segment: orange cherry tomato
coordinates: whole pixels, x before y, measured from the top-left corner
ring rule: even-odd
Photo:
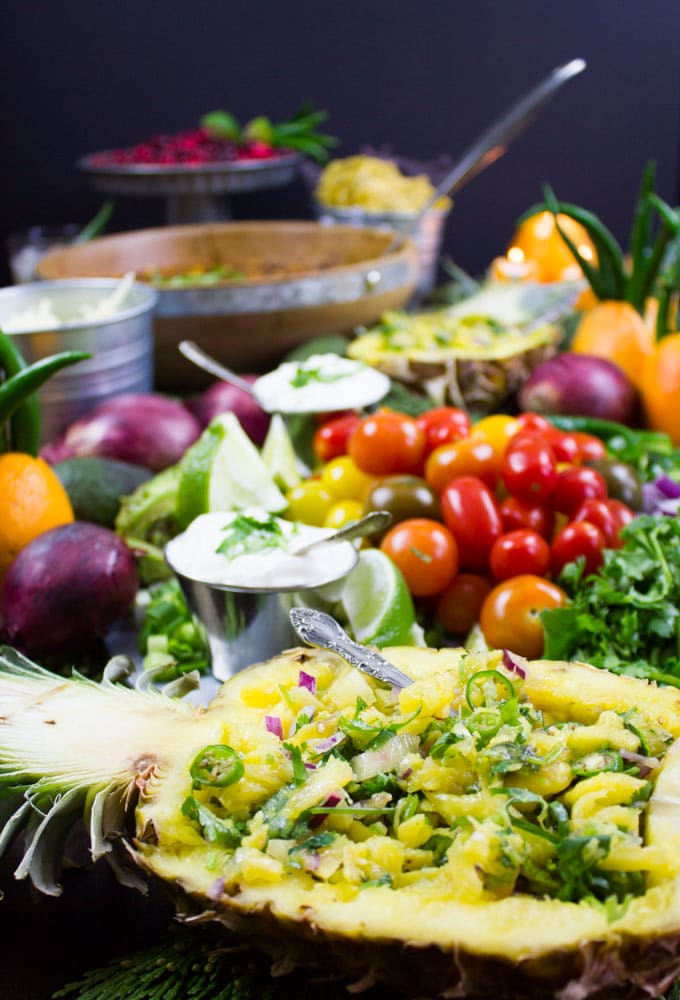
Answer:
[[[348,447],[349,454],[360,470],[374,476],[417,472],[421,469],[425,451],[425,434],[414,418],[391,410],[382,409],[363,418],[350,437]]]
[[[427,482],[437,493],[441,492],[452,479],[464,476],[473,476],[480,479],[493,490],[496,485],[499,473],[499,465],[498,458],[492,446],[488,441],[470,436],[459,441],[443,445],[433,451],[426,459],[424,475]]]
[[[401,522],[389,530],[380,544],[380,548],[400,569],[413,596],[423,597],[437,595],[447,588],[459,570],[458,549],[454,535],[440,522],[425,518],[413,518]]]
[[[558,586],[542,577],[531,574],[522,574],[503,581],[491,590],[483,603],[480,613],[480,625],[486,641],[490,647],[508,650],[531,659],[541,657],[544,647],[544,633],[539,614],[544,610],[565,605],[568,601],[566,593]]]
[[[645,421],[648,427],[668,434],[675,445],[680,445],[680,333],[672,333],[662,338],[656,348],[646,360],[639,385]]]
[[[438,599],[435,611],[435,617],[445,630],[453,635],[465,636],[477,622],[482,605],[491,588],[491,582],[483,575],[462,572],[458,574]]]

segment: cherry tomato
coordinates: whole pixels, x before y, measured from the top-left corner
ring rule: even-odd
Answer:
[[[502,521],[500,511],[493,493],[481,479],[470,476],[454,478],[444,489],[441,495],[442,513],[444,521],[453,534],[458,544],[460,563],[463,568],[473,570],[484,570],[488,568],[490,551],[495,541],[502,533]]]
[[[548,506],[527,504],[515,497],[509,495],[501,502],[500,509],[503,522],[503,530],[507,532],[522,528],[534,531],[548,539],[552,537],[555,519],[553,510]]]
[[[550,564],[552,576],[557,577],[567,563],[574,562],[581,557],[585,560],[584,576],[595,572],[602,563],[605,544],[605,538],[601,530],[595,525],[588,521],[572,521],[559,531],[553,541],[551,548]]]
[[[323,526],[326,518],[334,502],[334,498],[319,479],[310,479],[304,481],[286,493],[287,506],[286,517],[293,520],[316,526]]]
[[[348,452],[361,471],[380,477],[396,473],[410,473],[419,471],[422,466],[425,449],[425,434],[413,418],[397,412],[384,409],[363,417],[349,439]]]
[[[439,594],[449,586],[458,571],[459,562],[457,544],[451,532],[440,522],[425,518],[415,518],[401,522],[389,530],[381,542],[380,548],[400,569],[413,596],[430,596]]]
[[[619,499],[609,498],[605,502],[613,517],[615,533],[615,539],[610,547],[615,548],[619,548],[623,543],[621,537],[621,530],[627,524],[636,516],[634,511]]]
[[[494,414],[482,418],[472,429],[472,436],[476,439],[487,441],[493,449],[497,459],[499,473],[502,457],[510,441],[518,432],[521,428],[519,421],[514,417],[503,414]]]
[[[607,484],[603,476],[596,470],[588,466],[575,466],[558,473],[551,497],[551,505],[557,511],[565,514],[569,517],[585,499],[607,499]]]
[[[468,437],[456,442],[441,446],[433,451],[426,459],[424,476],[427,482],[439,494],[452,479],[462,476],[473,476],[482,480],[493,489],[498,479],[498,460],[493,448],[487,441]]]
[[[490,551],[490,567],[493,575],[498,581],[522,574],[533,574],[541,577],[549,571],[551,550],[548,542],[537,532],[524,529],[520,529],[501,535],[495,542]]]
[[[583,501],[575,510],[570,518],[571,522],[580,521],[587,521],[599,528],[604,537],[606,546],[610,548],[618,547],[614,544],[618,541],[618,527],[615,521],[614,512],[609,508],[607,500],[599,500],[592,497]]]
[[[607,450],[603,441],[595,435],[580,431],[571,432],[571,437],[575,439],[579,449],[578,460],[581,463],[586,464],[594,460],[607,459]]]
[[[539,614],[544,610],[565,605],[568,600],[566,593],[558,586],[542,577],[531,574],[523,574],[503,581],[493,588],[486,598],[480,612],[480,625],[486,641],[493,648],[506,649],[531,659],[541,657],[544,647],[544,633]]]
[[[464,410],[458,408],[445,406],[434,408],[417,417],[416,421],[424,433],[426,441],[425,453],[428,454],[441,445],[467,437],[470,433],[471,423],[469,416]]]
[[[312,448],[315,455],[318,460],[325,463],[338,456],[346,454],[348,447],[349,438],[358,425],[361,419],[358,414],[347,414],[325,422],[317,428],[312,441]]]
[[[476,574],[462,572],[458,574],[438,599],[434,616],[446,631],[454,635],[466,635],[477,622],[482,605],[491,588],[489,578]]]
[[[324,527],[337,529],[342,527],[350,522],[359,520],[363,515],[363,505],[360,501],[353,499],[341,499],[334,503],[330,508],[324,520]]]
[[[506,488],[510,494],[532,505],[544,503],[551,494],[558,477],[555,455],[551,448],[541,436],[523,432],[513,439],[506,450],[502,464],[502,477]]]
[[[560,430],[551,426],[549,431],[545,432],[543,436],[545,440],[551,448],[558,463],[562,463],[566,462],[573,464],[579,460],[579,445],[574,435]]]
[[[364,513],[379,510],[385,510],[392,514],[394,523],[416,517],[441,520],[441,509],[439,497],[423,478],[407,475],[385,477],[374,481],[364,500]]]
[[[375,478],[360,470],[350,456],[344,454],[338,456],[326,463],[320,471],[320,481],[335,499],[343,500],[345,499],[362,500],[375,481]]]
[[[553,426],[547,418],[537,413],[527,411],[519,414],[516,418],[521,430],[525,430],[531,432],[548,432],[553,429]]]

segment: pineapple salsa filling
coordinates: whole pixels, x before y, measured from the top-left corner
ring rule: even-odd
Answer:
[[[525,693],[525,662],[504,652],[462,654],[457,668],[436,673],[400,690],[381,686],[333,657],[296,655],[285,684],[278,673],[269,685],[244,677],[238,693],[244,710],[241,724],[225,723],[222,742],[206,746],[194,757],[184,781],[182,841],[209,844],[206,858],[221,893],[279,881],[283,876],[328,883],[351,896],[367,886],[416,887],[433,896],[473,903],[523,894],[572,902],[589,901],[615,920],[648,886],[677,873],[677,862],[663,845],[644,843],[647,803],[672,736],[642,709],[604,710],[590,724],[553,717],[531,705]]]

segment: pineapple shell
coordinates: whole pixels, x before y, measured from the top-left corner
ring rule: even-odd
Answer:
[[[23,787],[26,802],[13,813],[15,832],[33,806],[70,799],[77,810],[87,785],[90,826],[97,841],[92,804],[124,794],[130,804],[136,799],[134,831],[126,840],[133,860],[144,870],[163,880],[175,895],[182,918],[192,922],[217,921],[288,964],[317,966],[366,984],[377,979],[418,997],[557,997],[562,999],[659,996],[680,971],[680,743],[673,742],[650,763],[653,788],[643,819],[643,849],[655,855],[644,889],[617,910],[518,891],[492,898],[486,890],[468,898],[456,883],[474,875],[474,865],[436,869],[426,878],[415,877],[394,888],[387,884],[353,884],[345,877],[315,878],[303,867],[282,867],[264,848],[267,839],[253,817],[282,785],[292,791],[270,815],[269,824],[293,822],[347,779],[347,761],[331,756],[293,787],[290,760],[271,720],[278,719],[291,741],[308,726],[328,724],[320,705],[346,718],[362,703],[366,712],[397,713],[406,740],[451,704],[462,704],[471,692],[463,650],[400,649],[382,651],[392,663],[415,680],[394,705],[392,695],[327,651],[293,650],[234,676],[205,711],[156,696],[50,676],[13,655],[0,680],[0,779],[14,799]],[[590,739],[620,725],[618,713],[637,711],[669,739],[680,737],[680,692],[576,663],[516,662],[526,703],[550,718],[563,739]],[[227,819],[249,820],[249,831],[237,848],[211,841],[182,810],[192,792],[191,765],[199,748],[222,742],[236,748],[244,764],[243,777],[226,788],[205,791],[204,801],[228,803]],[[33,878],[45,869],[35,863],[42,847],[54,848],[28,819],[28,855],[17,874]],[[500,652],[478,662],[475,670],[500,672]],[[279,834],[286,845],[293,834],[287,825]],[[316,720],[299,719],[315,704]],[[378,839],[388,855],[393,837]],[[315,677],[316,692],[298,680]],[[434,784],[427,794],[441,794]]]

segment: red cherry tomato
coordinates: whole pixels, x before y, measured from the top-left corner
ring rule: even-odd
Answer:
[[[520,529],[501,535],[495,542],[490,551],[490,567],[493,575],[498,581],[522,574],[533,574],[541,577],[547,573],[550,565],[550,547],[547,541],[537,532],[524,529]]]
[[[612,515],[614,523],[614,540],[609,547],[618,548],[623,544],[621,537],[621,532],[622,528],[633,520],[636,515],[633,510],[620,500],[613,498],[608,498],[605,502]]]
[[[389,530],[381,542],[380,548],[401,570],[411,594],[420,597],[438,595],[449,586],[458,571],[458,551],[456,542],[451,532],[440,522],[424,518],[413,518],[401,522]]]
[[[482,605],[491,588],[491,584],[487,577],[470,573],[459,573],[438,599],[435,611],[435,617],[445,630],[453,635],[465,636],[477,622]]]
[[[527,503],[534,505],[544,503],[551,494],[558,476],[554,452],[541,435],[534,435],[524,432],[512,439],[503,457],[502,468],[502,478],[508,492]]]
[[[473,476],[482,480],[491,488],[495,488],[498,477],[498,459],[493,447],[488,441],[469,437],[436,448],[426,459],[424,475],[427,483],[439,494],[449,482],[455,478],[463,476]]]
[[[608,505],[608,501],[590,498],[583,501],[572,514],[571,521],[587,521],[599,528],[604,537],[606,546],[613,548],[618,538],[618,530],[613,512]]]
[[[426,442],[425,451],[427,455],[441,445],[467,437],[471,430],[471,422],[467,413],[461,409],[446,406],[434,408],[417,417],[416,421],[425,435]]]
[[[519,414],[517,419],[522,430],[533,432],[548,432],[554,428],[548,419],[539,414],[527,411]]]
[[[557,476],[551,499],[551,506],[557,511],[571,517],[573,513],[582,502],[587,499],[606,499],[608,494],[607,484],[603,476],[596,470],[587,466],[575,466],[560,472]]]
[[[534,531],[548,539],[552,537],[554,525],[554,513],[549,506],[527,504],[515,497],[509,495],[501,502],[500,509],[503,522],[503,528],[506,533],[518,529],[526,529]]]
[[[543,436],[545,440],[551,448],[558,463],[574,463],[579,460],[579,445],[574,435],[560,430],[556,428],[552,427]]]
[[[502,533],[502,521],[498,505],[492,492],[481,479],[469,476],[455,478],[443,490],[441,496],[442,513],[444,521],[453,534],[458,544],[460,564],[463,568],[473,570],[484,570],[488,568],[490,551],[495,541]]]
[[[421,470],[425,446],[425,435],[414,419],[406,415],[385,409],[362,418],[349,440],[348,450],[355,463],[362,471],[378,476],[402,473],[413,473]]]
[[[480,612],[480,625],[486,641],[492,648],[505,649],[531,659],[541,657],[544,646],[544,633],[539,614],[544,610],[565,605],[568,601],[567,595],[560,587],[542,577],[530,574],[523,574],[503,581],[493,588],[486,598]]]
[[[599,438],[586,432],[577,431],[571,433],[571,437],[575,439],[579,450],[578,461],[584,465],[593,460],[607,459],[607,450],[603,441]]]
[[[558,532],[551,546],[550,565],[552,575],[557,577],[567,563],[574,562],[581,557],[585,560],[584,575],[588,575],[595,572],[602,563],[605,544],[605,538],[601,530],[595,525],[587,521],[572,521]]]
[[[358,414],[347,414],[328,421],[319,426],[315,432],[312,444],[313,451],[317,459],[323,463],[347,453],[349,438],[359,424],[361,419]]]

